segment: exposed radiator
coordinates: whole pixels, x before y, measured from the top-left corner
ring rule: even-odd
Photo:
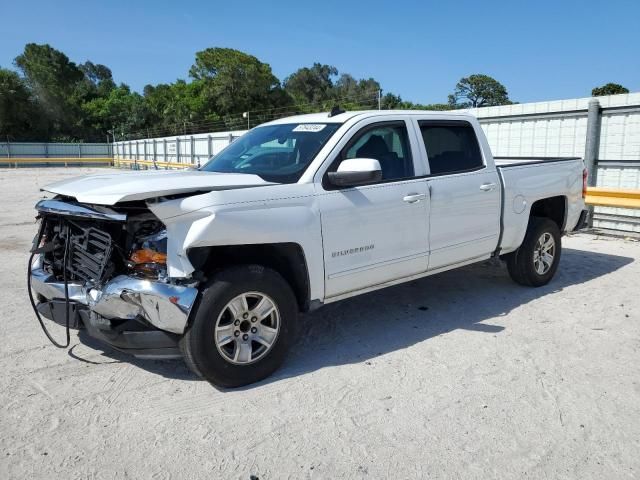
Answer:
[[[69,250],[69,260],[67,266],[68,271],[78,277],[86,281],[101,282],[105,276],[106,270],[112,251],[112,241],[111,237],[108,233],[91,227],[85,229],[79,234],[71,235]]]

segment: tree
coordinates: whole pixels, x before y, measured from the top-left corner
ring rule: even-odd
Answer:
[[[16,66],[20,69],[31,92],[38,103],[47,120],[52,124],[52,134],[65,134],[78,135],[78,120],[80,116],[80,108],[78,94],[78,88],[84,77],[83,72],[61,52],[48,45],[39,45],[31,43],[25,46],[24,52],[15,59]]]
[[[82,105],[83,115],[87,120],[87,124],[91,127],[97,139],[103,139],[107,131],[114,127],[119,131],[131,132],[144,129],[148,124],[148,108],[142,96],[137,93],[132,93],[127,85],[122,84],[110,91],[108,97],[98,97]]]
[[[193,81],[189,83],[183,80],[178,80],[172,84],[160,84],[156,86],[148,85],[144,87],[144,98],[150,114],[150,123],[155,127],[165,128],[170,132],[175,134],[183,132],[186,125],[207,120],[214,120],[219,118],[211,107],[207,105],[202,94],[203,85],[202,81]]]
[[[79,69],[84,73],[85,81],[90,87],[87,89],[96,96],[107,96],[112,89],[116,88],[116,84],[113,80],[111,70],[106,66],[99,64],[95,64],[90,61],[86,61],[85,63],[79,65]]]
[[[270,66],[249,54],[229,48],[208,48],[196,53],[195,61],[189,72],[190,81],[178,80],[172,83],[145,86],[143,96],[133,91],[125,84],[116,85],[109,67],[88,60],[77,65],[63,53],[50,46],[30,43],[14,61],[19,73],[0,69],[0,133],[14,140],[67,140],[102,141],[110,129],[143,135],[162,135],[211,130],[245,129],[248,121],[241,113],[248,110],[251,126],[279,117],[296,113],[327,110],[336,105],[348,110],[377,108],[381,84],[373,78],[357,78],[347,73],[340,74],[335,66],[318,63],[296,70],[281,83],[273,73]],[[388,92],[381,98],[381,107],[387,109],[416,109],[439,110],[510,103],[506,89],[497,81],[485,75],[472,75],[460,80],[448,104],[421,104],[403,100],[399,95]]]
[[[382,109],[397,109],[420,110],[437,110],[442,111],[451,109],[451,105],[447,104],[422,104],[405,101],[398,95],[387,93],[382,98]]]
[[[88,125],[99,140],[114,126],[118,134],[145,131],[150,126],[150,117],[149,108],[145,99],[138,93],[132,92],[128,85],[121,84],[110,91],[108,97],[98,97],[83,104],[82,109]]]
[[[601,96],[610,95],[630,93],[628,89],[619,84],[613,83],[608,83],[600,87],[596,87],[592,89],[591,95],[595,97],[596,96]]]
[[[141,129],[148,126],[150,117],[144,98],[137,93],[133,93],[125,83],[117,87],[113,80],[111,71],[107,66],[87,61],[78,65],[70,60],[65,54],[48,45],[41,45],[30,43],[25,46],[24,52],[15,59],[15,65],[22,73],[25,86],[31,97],[31,103],[37,107],[37,115],[33,115],[33,119],[38,119],[45,127],[40,129],[46,131],[40,140],[91,141],[103,141],[109,129],[118,125],[128,130]]]
[[[22,79],[17,73],[0,67],[0,138],[14,140],[34,140],[46,135],[45,127],[40,120],[38,109],[30,92]]]
[[[344,73],[334,80],[338,75],[338,69],[332,66],[318,63],[314,63],[312,67],[302,67],[285,79],[284,84],[285,91],[290,95],[294,103],[295,111],[300,112],[311,112],[329,109],[336,105],[346,109],[355,109],[372,108],[377,106],[377,98],[380,88],[380,84],[372,78],[358,80],[348,73]]]
[[[392,93],[386,93],[381,100],[381,105],[383,109],[391,110],[394,109],[400,109],[405,108],[402,106],[404,102],[401,97]]]
[[[334,67],[326,64],[314,63],[312,67],[305,67],[301,68],[286,78],[283,83],[285,91],[292,97],[294,103],[298,105],[313,103],[321,103],[330,99],[332,95],[332,91],[334,87],[333,78],[338,75],[338,70]]]
[[[262,109],[277,106],[276,101],[282,99],[280,82],[273,74],[271,68],[268,64],[260,62],[256,57],[237,50],[226,48],[209,48],[196,53],[196,60],[189,73],[194,80],[202,82],[202,92],[205,102],[209,103],[217,114],[222,115],[241,112],[253,109]]]
[[[356,80],[351,74],[342,74],[335,84],[334,93],[335,103],[347,109],[366,109],[377,108],[379,91],[380,92],[381,85],[373,78]]]
[[[506,88],[499,82],[491,77],[481,74],[474,74],[467,77],[462,78],[456,85],[454,93],[449,96],[449,104],[451,108],[472,108],[488,106],[503,105],[511,104]]]

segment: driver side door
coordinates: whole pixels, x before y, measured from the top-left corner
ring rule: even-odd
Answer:
[[[422,178],[423,170],[417,148],[417,141],[410,124],[403,120],[368,124],[356,131],[337,156],[327,171],[334,171],[342,160],[352,158],[372,158],[379,161],[382,169],[382,179],[377,183],[354,187],[337,188],[329,184],[325,173],[318,197],[321,219],[325,273],[325,299],[347,296],[352,292],[389,283],[426,271],[428,266],[429,193],[426,179]]]

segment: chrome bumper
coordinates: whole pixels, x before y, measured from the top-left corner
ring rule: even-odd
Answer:
[[[141,316],[156,328],[178,334],[184,333],[190,312],[195,302],[198,292],[196,288],[168,284],[121,275],[104,284],[101,290],[80,283],[68,282],[68,291],[70,300],[85,305],[91,310],[108,319],[134,319]],[[37,259],[33,265],[31,278],[33,290],[48,300],[65,299],[65,284],[57,280],[41,269]]]

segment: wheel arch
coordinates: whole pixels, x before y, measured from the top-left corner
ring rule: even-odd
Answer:
[[[566,196],[565,195],[549,197],[537,200],[531,205],[530,213],[530,217],[544,217],[548,218],[556,223],[561,233],[565,230],[567,214],[567,204],[568,200]]]
[[[303,248],[298,243],[272,243],[270,244],[245,244],[239,245],[195,247],[188,250],[187,254],[198,275],[204,280],[227,267],[238,265],[258,264],[272,269],[279,273],[290,285],[296,297],[299,310],[304,312],[310,309],[310,281],[307,263]]]

